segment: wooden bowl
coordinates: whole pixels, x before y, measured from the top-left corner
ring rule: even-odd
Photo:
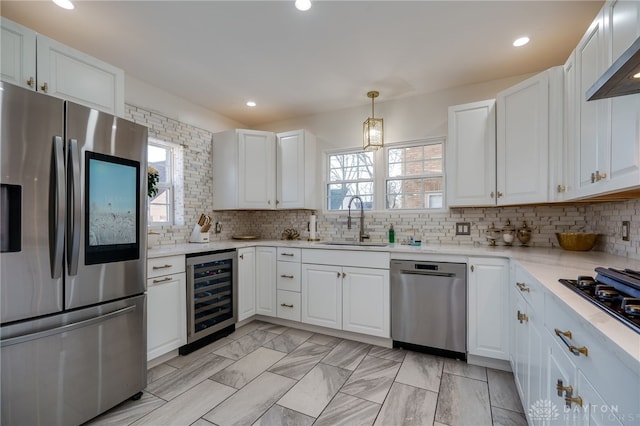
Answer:
[[[599,234],[591,233],[584,233],[560,232],[562,233],[555,233],[559,244],[563,249],[573,251],[590,251],[595,245]]]

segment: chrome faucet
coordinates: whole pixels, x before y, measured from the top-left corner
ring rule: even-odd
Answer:
[[[365,238],[366,239],[370,239],[370,235],[364,232],[364,216],[363,203],[362,199],[358,196],[352,196],[349,202],[348,207],[348,216],[347,229],[351,229],[352,222],[351,213],[351,205],[354,200],[355,199],[359,200],[360,204],[360,223],[359,238],[359,242],[363,242]]]

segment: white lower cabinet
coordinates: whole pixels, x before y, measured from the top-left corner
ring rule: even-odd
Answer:
[[[390,337],[390,285],[389,270],[383,270],[343,267],[342,298],[343,305],[342,320],[342,329],[344,330],[383,337]]]
[[[255,259],[256,247],[239,248],[237,252],[238,264],[238,321],[242,321],[256,314],[256,278]]]
[[[508,285],[509,273],[508,260],[497,258],[469,258],[468,265],[468,316],[467,320],[468,328],[468,354],[497,359],[508,360],[509,349],[508,344],[509,330],[507,318],[509,299]]]
[[[530,423],[534,423],[535,411],[531,411],[540,405],[546,394],[544,380],[547,371],[544,336],[543,305],[543,292],[541,284],[532,277],[523,269],[519,265],[515,265],[510,290],[510,305],[508,323],[510,327],[510,351],[509,356],[517,388],[525,413],[528,417]]]
[[[302,322],[337,329],[388,338],[390,337],[390,287],[389,269],[378,268],[382,265],[389,265],[389,253],[377,252],[309,249],[302,252],[302,311],[301,316]]]
[[[277,317],[295,321],[301,321],[301,265],[300,261],[301,255],[301,249],[287,248],[279,247],[277,250],[277,275],[276,279],[277,295]]]
[[[302,322],[336,329],[342,329],[342,267],[338,266],[307,264],[302,264],[302,307],[301,318]]]
[[[277,300],[276,283],[277,264],[276,257],[276,247],[256,247],[255,262],[256,284],[256,314],[275,317],[277,315],[276,304]]]
[[[151,360],[178,348],[186,343],[187,332],[186,317],[186,287],[185,264],[184,256],[169,256],[171,257],[156,258],[148,260],[147,301],[147,360]]]
[[[282,290],[277,290],[277,317],[294,321],[301,321],[301,293],[292,291]]]

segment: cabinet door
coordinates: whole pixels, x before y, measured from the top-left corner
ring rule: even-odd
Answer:
[[[501,205],[548,202],[548,188],[549,162],[548,158],[549,138],[549,73],[543,72],[516,85],[502,92],[497,95],[497,204]]]
[[[256,256],[255,260],[256,270],[256,313],[261,315],[272,316],[276,316],[276,268],[276,247],[256,247]]]
[[[546,388],[545,391],[546,399],[551,404],[549,413],[549,417],[544,417],[545,411],[536,411],[530,414],[538,413],[542,419],[547,419],[551,418],[553,424],[570,425],[579,424],[583,424],[582,419],[583,413],[565,412],[565,402],[564,397],[570,392],[573,397],[577,389],[575,365],[569,359],[566,353],[566,349],[561,348],[552,336],[545,331],[545,336],[548,348],[547,355],[547,377],[545,381]],[[542,408],[534,405],[534,408]],[[524,407],[526,412],[528,407]],[[529,418],[530,421],[535,419]]]
[[[576,167],[578,162],[579,142],[577,135],[576,103],[578,101],[576,93],[576,76],[575,51],[573,51],[564,65],[564,109],[563,113],[564,119],[564,142],[562,148],[562,163],[555,165],[556,180],[555,195],[556,193],[555,201],[561,201],[573,198],[575,195],[577,176]]]
[[[304,131],[295,131],[293,132],[281,133],[277,135],[276,179],[277,201],[277,208],[304,208],[305,196],[305,142]]]
[[[342,326],[343,330],[390,338],[390,304],[389,271],[385,270],[343,267],[343,287],[342,291],[343,297],[343,317]]]
[[[640,94],[635,94],[611,98],[611,159],[609,180],[606,191],[612,191],[640,185]],[[611,64],[640,36],[640,1],[614,1],[609,6],[609,20],[607,38],[611,51]]]
[[[302,298],[302,322],[331,328],[342,329],[342,268],[328,265],[302,264],[302,290],[301,294]]]
[[[623,425],[616,416],[617,409],[616,401],[612,401],[609,405],[596,390],[592,384],[588,381],[581,370],[577,371],[577,394],[582,400],[582,407],[572,402],[572,407],[577,410],[579,409],[582,414],[581,424],[592,426],[606,425],[610,426]],[[636,419],[637,414],[635,412],[631,420]],[[624,415],[625,413],[619,413]]]
[[[275,209],[275,137],[273,133],[268,132],[239,130],[238,135],[239,140],[238,167],[238,192],[238,207],[252,209]]]
[[[512,288],[512,302],[511,314],[509,318],[509,322],[512,328],[512,338],[513,340],[511,357],[512,361],[512,368],[516,385],[520,394],[523,406],[526,410],[528,404],[530,392],[529,382],[530,372],[529,366],[530,338],[529,328],[526,319],[530,313],[527,305],[523,298]]]
[[[509,282],[509,272],[507,260],[492,258],[470,258],[468,276],[468,350],[469,354],[504,360],[509,360],[508,331]]]
[[[496,143],[495,132],[496,128],[495,99],[467,104],[449,107],[448,119],[449,139],[446,144],[447,190],[447,205],[452,206],[495,206],[496,170]]]
[[[66,99],[96,109],[120,116],[124,116],[124,72],[120,69],[41,35],[37,35],[37,80],[38,90],[60,98]]]
[[[0,16],[1,32],[0,36],[1,46],[0,72],[2,81],[14,84],[28,89],[35,90],[36,86],[36,33],[29,29]]]
[[[176,349],[186,343],[187,328],[186,321],[186,283],[185,274],[181,273],[148,279],[147,285],[147,360],[150,360]]]
[[[244,320],[252,316],[256,313],[256,279],[255,256],[256,251],[255,247],[238,249],[238,321]]]
[[[587,102],[585,96],[586,91],[593,85],[606,69],[606,46],[604,36],[605,17],[603,9],[597,16],[576,48],[576,103],[577,137],[579,150],[576,154],[578,179],[576,190],[576,196],[590,195],[601,191],[605,180],[598,180],[596,173],[609,176],[609,130],[610,122],[608,118],[610,103],[608,99]]]

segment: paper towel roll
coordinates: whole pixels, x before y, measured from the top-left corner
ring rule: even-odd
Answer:
[[[309,219],[309,240],[316,240],[317,222],[316,223],[317,218],[316,215],[312,214]]]

